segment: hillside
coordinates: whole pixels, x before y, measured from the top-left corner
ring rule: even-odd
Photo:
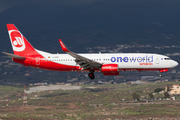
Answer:
[[[18,97],[14,98],[11,94],[7,93],[9,99],[9,108],[0,108],[0,119],[8,119],[6,120],[15,119],[20,119],[24,120],[28,118],[35,120],[39,119],[40,120],[45,118],[49,120],[54,119],[84,119],[88,120],[97,119],[104,119],[109,118],[113,119],[117,118],[128,119],[133,119],[133,118],[145,120],[150,118],[157,118],[157,120],[166,118],[167,119],[177,119],[179,116],[179,96],[176,96],[176,100],[165,100],[159,101],[159,98],[163,98],[164,96],[163,94],[157,93],[153,96],[158,100],[149,100],[149,104],[144,101],[145,97],[151,98],[146,94],[153,93],[156,88],[163,88],[168,85],[170,86],[173,84],[180,84],[179,82],[167,82],[165,83],[159,83],[155,84],[153,83],[141,85],[128,85],[124,84],[114,85],[107,85],[85,86],[81,90],[67,91],[69,90],[63,91],[64,90],[49,91],[35,92],[27,95],[28,97],[28,106],[22,106],[22,99],[23,95]],[[141,100],[140,102],[132,100],[132,95],[135,91],[139,95]],[[16,86],[11,87],[9,86],[4,86],[5,88],[15,90],[17,89]],[[0,107],[7,103],[4,101],[0,101]],[[0,91],[1,96],[3,91]],[[86,88],[88,87],[95,87],[93,88]],[[2,97],[0,100],[3,100]]]

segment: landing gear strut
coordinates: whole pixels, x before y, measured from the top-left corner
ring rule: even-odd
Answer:
[[[162,77],[161,71],[159,74],[159,77]]]
[[[88,75],[90,79],[94,79],[95,78],[94,73],[94,71],[90,71],[90,73]]]
[[[159,77],[162,77],[162,74],[160,72]]]

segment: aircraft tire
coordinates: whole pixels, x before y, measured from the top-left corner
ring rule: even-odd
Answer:
[[[90,79],[94,79],[95,78],[94,73],[89,73],[88,75]]]

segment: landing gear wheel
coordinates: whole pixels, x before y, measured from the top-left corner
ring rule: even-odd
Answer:
[[[162,77],[162,74],[160,72],[159,77]]]
[[[162,74],[159,70],[159,77],[162,77]]]
[[[88,75],[90,79],[94,79],[95,78],[94,73],[89,73]]]

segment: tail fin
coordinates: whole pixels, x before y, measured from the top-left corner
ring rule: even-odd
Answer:
[[[25,57],[29,55],[37,55],[38,53],[28,41],[14,25],[15,24],[7,24],[7,27],[9,35],[13,50],[15,55],[17,55]]]

